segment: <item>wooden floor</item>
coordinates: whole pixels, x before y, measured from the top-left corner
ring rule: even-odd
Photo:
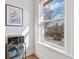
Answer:
[[[38,57],[33,54],[34,55],[27,56],[26,59],[40,59]]]

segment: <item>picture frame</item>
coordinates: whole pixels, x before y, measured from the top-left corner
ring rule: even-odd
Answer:
[[[23,8],[17,7],[12,5],[6,4],[5,5],[5,25],[8,26],[23,26]]]

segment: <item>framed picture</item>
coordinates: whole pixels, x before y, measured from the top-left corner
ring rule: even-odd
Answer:
[[[5,14],[6,12],[5,17],[5,22],[6,26],[23,26],[23,9],[18,7],[7,4],[5,6]]]

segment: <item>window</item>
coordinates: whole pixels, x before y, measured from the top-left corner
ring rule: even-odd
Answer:
[[[40,25],[41,31],[41,35],[40,33],[42,40],[43,42],[43,40],[48,42],[58,44],[56,45],[64,46],[64,0],[47,0],[43,2],[41,7],[42,13],[42,19],[40,19],[40,23],[41,27]]]
[[[74,37],[73,35],[74,31],[73,29],[74,23],[73,18],[74,20],[73,15],[73,5],[74,5],[72,0],[68,2],[68,0],[41,0],[40,3],[37,3],[38,6],[37,7],[36,17],[35,24],[36,22],[35,27],[36,35],[35,33],[36,37],[36,39],[38,42],[40,44],[51,49],[55,50],[68,56],[72,57],[74,56],[73,51],[74,49],[73,48],[74,44],[73,46]],[[39,20],[37,20],[38,18],[37,16],[39,15]],[[37,40],[38,38],[39,35],[39,41]],[[38,10],[39,10],[39,14],[38,15]],[[39,28],[38,26],[39,24]],[[39,9],[38,8],[39,6]]]

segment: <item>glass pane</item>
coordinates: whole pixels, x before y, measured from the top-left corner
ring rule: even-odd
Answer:
[[[44,20],[54,20],[52,19],[57,18],[64,17],[64,0],[51,0],[53,1],[44,6],[43,7]]]
[[[44,39],[49,42],[58,44],[59,45],[64,46],[64,26],[63,19],[59,20],[49,22],[45,22],[44,29],[44,33],[43,31],[44,37]]]

